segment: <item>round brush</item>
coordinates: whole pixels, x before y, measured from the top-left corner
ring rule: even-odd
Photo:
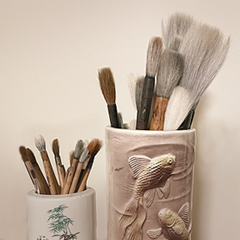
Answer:
[[[117,110],[116,101],[116,95],[115,84],[114,80],[113,75],[110,68],[101,68],[103,69],[99,70],[98,75],[100,86],[102,93],[107,104],[110,121],[111,127],[120,128],[121,128],[121,123],[119,122],[119,118]]]
[[[183,59],[181,54],[177,52],[167,49],[165,49],[162,54],[160,62],[160,65],[157,78],[156,93],[156,97],[154,107],[153,114],[150,127],[150,130],[163,130],[165,113],[170,96],[175,86],[178,84],[183,72]]]
[[[139,130],[148,129],[149,127],[149,119],[154,91],[155,81],[155,77],[159,66],[162,49],[162,39],[159,37],[154,37],[150,39],[147,52],[146,73],[146,74],[143,85],[141,97],[141,104],[140,108],[137,113],[137,120],[136,129],[141,129]]]

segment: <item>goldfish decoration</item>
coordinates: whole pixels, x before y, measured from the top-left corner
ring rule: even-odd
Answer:
[[[160,224],[160,228],[156,229],[148,230],[147,233],[148,237],[152,239],[156,239],[160,237],[162,233],[164,237],[169,240],[189,240],[190,231],[189,228],[189,203],[185,203],[180,209],[178,213],[176,213],[171,210],[167,208],[163,208],[163,209],[159,211],[158,216]]]
[[[145,156],[139,155],[135,155],[129,158],[128,162],[133,173],[133,176],[136,180],[133,192],[135,192],[131,200],[127,206],[123,215],[120,219],[120,228],[121,240],[126,236],[127,240],[142,240],[142,227],[145,221],[147,212],[146,208],[151,206],[156,191],[159,198],[168,198],[170,191],[170,183],[169,178],[172,174],[173,170],[175,166],[175,156],[169,153],[152,159]]]

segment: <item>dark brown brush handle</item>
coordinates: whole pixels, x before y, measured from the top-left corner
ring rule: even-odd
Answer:
[[[117,128],[121,128],[121,126],[119,122],[119,118],[117,110],[117,108],[116,104],[112,104],[110,105],[106,105],[108,106],[108,110],[110,121],[111,127]]]
[[[142,130],[146,130],[149,128],[148,126],[152,100],[154,91],[155,78],[146,76],[144,81],[143,88],[142,92],[141,105],[140,109],[137,114],[137,122],[136,129]]]

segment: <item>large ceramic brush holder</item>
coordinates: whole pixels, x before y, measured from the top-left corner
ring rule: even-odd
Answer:
[[[129,130],[106,127],[106,138],[108,190],[108,240],[149,240],[153,239],[184,240],[191,240],[192,212],[193,179],[195,147],[195,130],[163,131]]]
[[[27,213],[28,235],[28,240],[56,240],[60,239],[65,240],[71,240],[75,239],[82,240],[96,240],[96,201],[95,190],[91,188],[87,188],[85,191],[78,193],[59,195],[46,195],[38,194],[31,190],[27,195]]]

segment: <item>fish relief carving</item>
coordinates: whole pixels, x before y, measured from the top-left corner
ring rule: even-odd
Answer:
[[[160,228],[156,229],[148,230],[147,233],[148,237],[152,239],[156,239],[160,237],[163,234],[164,237],[169,240],[189,240],[190,231],[189,224],[189,203],[185,203],[180,209],[178,213],[176,213],[169,209],[165,208],[159,211],[158,216],[160,224]]]
[[[124,213],[120,220],[120,235],[122,240],[126,236],[127,240],[142,240],[142,227],[145,221],[147,212],[146,207],[150,207],[153,201],[154,197],[156,191],[159,198],[168,197],[170,190],[170,183],[169,178],[172,174],[173,170],[175,166],[175,156],[169,153],[152,159],[141,155],[137,155],[130,157],[128,161],[133,173],[133,176],[136,180],[133,192],[134,193],[132,198],[128,205],[127,205]],[[144,207],[143,201],[143,197],[146,203]]]

